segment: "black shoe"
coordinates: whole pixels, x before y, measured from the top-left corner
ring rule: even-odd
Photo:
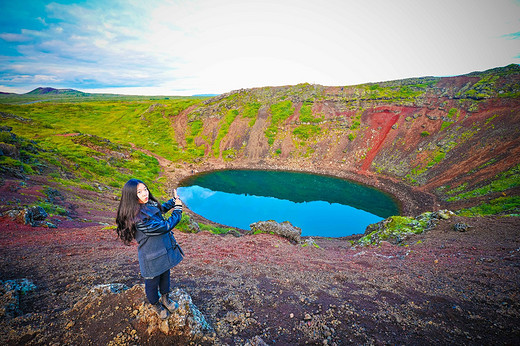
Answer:
[[[152,306],[156,313],[158,314],[159,318],[163,319],[163,320],[168,318],[169,313],[161,303],[160,301],[155,304],[152,304]]]
[[[169,298],[167,294],[160,296],[159,304],[160,303],[171,313],[173,313],[179,306],[179,304],[177,302],[173,301]]]

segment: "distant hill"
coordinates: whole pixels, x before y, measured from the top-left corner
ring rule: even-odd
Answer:
[[[57,89],[49,87],[39,87],[25,94],[26,95],[60,95],[81,96],[86,96],[90,94],[86,93],[77,90],[71,89]]]

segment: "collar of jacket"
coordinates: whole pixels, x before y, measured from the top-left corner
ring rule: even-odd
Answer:
[[[160,213],[160,211],[157,205],[154,201],[150,201],[145,204],[141,206],[140,212],[139,215],[141,219],[149,218],[158,213]]]

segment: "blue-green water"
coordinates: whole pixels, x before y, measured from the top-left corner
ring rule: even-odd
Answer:
[[[243,170],[225,170],[200,174],[183,181],[178,189],[179,196],[190,210],[212,221],[230,226],[248,230],[250,224],[259,221],[274,220],[278,222],[289,221],[295,226],[300,227],[304,236],[341,237],[364,232],[367,225],[377,222],[389,216],[399,215],[399,208],[390,196],[376,189],[346,180],[326,176],[294,172]]]

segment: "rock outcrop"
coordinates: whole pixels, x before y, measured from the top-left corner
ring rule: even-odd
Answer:
[[[22,209],[13,209],[5,212],[5,216],[6,215],[15,221],[22,224],[29,225],[36,227],[43,227],[56,228],[56,226],[50,222],[44,220],[48,217],[47,212],[40,206],[33,206]]]
[[[176,344],[186,344],[192,342],[200,342],[211,344],[215,337],[214,331],[201,312],[193,302],[189,294],[184,289],[174,288],[170,293],[170,298],[179,304],[179,308],[165,320],[161,320],[150,304],[146,302],[144,289],[144,285],[136,285],[130,288],[120,283],[96,285],[65,314],[69,317],[64,327],[74,342],[81,343],[88,339],[83,334],[85,330],[94,330],[107,321],[117,319],[124,321],[130,326],[115,336],[108,333],[103,336],[104,330],[99,331],[99,340],[105,340],[110,344],[123,344],[145,342],[151,339],[158,340],[157,338]]]
[[[179,288],[176,288],[170,292],[169,297],[179,304],[179,308],[174,312],[165,320],[161,320],[150,304],[146,303],[142,303],[138,308],[137,319],[148,326],[146,331],[150,334],[161,332],[166,335],[179,336],[185,337],[189,339],[204,339],[205,341],[212,337],[214,330],[197,307],[193,303],[191,298],[187,292]]]
[[[12,318],[17,316],[23,314],[23,313],[20,307],[20,298],[27,293],[36,289],[36,285],[31,281],[24,278],[25,279],[7,280],[4,281],[0,280],[0,318]]]
[[[302,232],[300,228],[292,225],[289,221],[285,221],[281,223],[271,220],[266,221],[261,221],[254,223],[250,225],[250,230],[249,234],[265,233],[274,234],[281,236],[286,238],[294,244],[300,243],[301,239],[301,232]]]

